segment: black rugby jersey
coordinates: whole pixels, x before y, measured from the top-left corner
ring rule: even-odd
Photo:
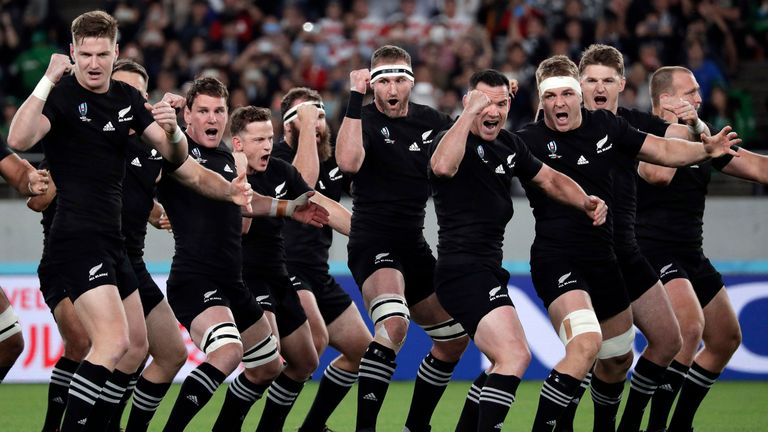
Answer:
[[[439,228],[437,249],[439,261],[455,259],[460,262],[475,261],[485,261],[501,267],[503,241],[506,225],[513,216],[513,204],[511,199],[512,177],[517,176],[522,180],[531,180],[540,170],[543,164],[534,157],[519,138],[503,129],[495,141],[490,142],[470,133],[466,145],[464,156],[455,175],[450,178],[437,177],[430,171],[430,178]],[[440,132],[431,147],[430,156],[434,151],[446,132]]]
[[[163,159],[157,150],[142,142],[138,137],[134,135],[126,148],[126,172],[123,187],[122,232],[125,238],[125,244],[127,252],[130,256],[139,257],[143,256],[143,252],[149,215],[154,205],[155,189],[155,184],[163,164]]]
[[[242,236],[244,271],[278,271],[283,274],[287,273],[285,251],[282,233],[284,219],[266,216],[253,218],[248,233]],[[264,172],[255,172],[247,176],[249,182],[256,193],[280,199],[293,199],[310,190],[298,171],[289,163],[281,159],[271,158]]]
[[[241,281],[241,242],[242,220],[240,207],[234,203],[210,199],[185,186],[169,175],[180,166],[163,161],[163,170],[164,174],[158,186],[158,198],[163,205],[172,225],[175,242],[175,251],[171,267],[171,278],[175,274],[189,276],[201,275],[232,281]],[[236,177],[236,166],[231,151],[222,143],[216,148],[209,148],[199,145],[187,135],[189,155],[204,167],[222,175],[229,182]]]
[[[8,146],[6,141],[2,135],[0,135],[0,162],[8,156],[12,154],[12,151]]]
[[[722,170],[732,159],[731,155],[724,156],[687,167],[677,169],[669,185],[665,186],[653,186],[638,176],[638,204],[636,230],[637,240],[643,250],[649,250],[661,248],[690,249],[698,250],[702,248],[703,240],[703,219],[706,197],[712,169]]]
[[[135,88],[122,82],[111,80],[108,93],[98,94],[81,87],[73,75],[63,77],[52,90],[43,109],[43,113],[51,123],[44,151],[57,186],[58,208],[51,232],[110,232],[119,235],[122,200],[122,183],[125,167],[125,149],[131,128],[139,135],[154,121],[150,112],[144,108],[145,99]]]
[[[351,235],[359,232],[385,234],[409,232],[421,233],[424,223],[426,201],[430,194],[427,172],[429,162],[428,149],[437,133],[449,127],[452,121],[449,116],[423,105],[409,103],[407,116],[402,118],[389,118],[372,104],[364,106],[362,110],[362,130],[365,158],[359,170],[352,178],[353,213]]]
[[[627,121],[605,110],[589,111],[582,108],[582,124],[575,130],[560,132],[548,128],[542,119],[523,128],[518,133],[533,155],[548,165],[573,179],[590,195],[598,196],[606,202],[610,209],[613,204],[613,168],[624,159],[636,157],[647,135],[630,126]],[[532,258],[547,256],[572,256],[602,259],[614,256],[612,245],[611,214],[603,226],[596,227],[592,225],[592,220],[580,210],[555,201],[529,182],[522,182],[536,220],[536,234],[531,251]]]
[[[329,249],[332,243],[333,229],[326,224],[322,229],[288,219],[283,228],[283,233],[288,269],[313,270],[326,273],[329,271],[328,261],[329,257]],[[342,193],[349,193],[350,178],[342,173],[337,165],[332,150],[330,159],[320,162],[318,180],[314,187],[316,191],[337,202],[341,199]],[[272,157],[282,159],[290,164],[295,159],[296,151],[285,142],[281,141],[273,148]]]
[[[637,202],[637,192],[636,188],[637,182],[637,161],[633,158],[627,157],[622,160],[618,160],[615,168],[613,205],[611,209],[613,221],[614,239],[614,245],[616,252],[620,254],[624,251],[630,252],[636,250],[635,225]],[[641,131],[661,137],[664,137],[669,124],[650,113],[637,110],[618,107],[617,115],[623,118],[632,126]]]

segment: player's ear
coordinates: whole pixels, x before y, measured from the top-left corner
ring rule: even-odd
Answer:
[[[619,93],[624,91],[626,83],[626,78],[622,76],[619,82]]]
[[[238,152],[242,152],[243,150],[243,144],[238,135],[233,135],[232,138],[232,144],[234,151]]]

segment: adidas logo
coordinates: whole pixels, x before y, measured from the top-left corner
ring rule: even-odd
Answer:
[[[497,429],[499,430],[503,429],[503,423],[499,423],[493,427],[495,428],[493,429]]]
[[[577,165],[584,165],[589,164],[589,161],[582,155],[578,158]]]
[[[138,157],[136,157],[131,161],[131,165],[138,167],[142,167],[142,165]]]
[[[103,128],[103,131],[115,131],[115,129],[110,120]]]
[[[362,398],[365,400],[367,400],[377,402],[378,400],[374,393],[368,393]]]
[[[197,406],[199,406],[199,404],[197,396],[193,395],[189,395],[188,394],[187,399]]]
[[[420,147],[418,146],[416,142],[413,142],[409,148],[409,151],[421,151]]]
[[[669,384],[664,384],[660,386],[659,385],[658,389],[670,392],[674,391],[673,390],[672,386]]]
[[[226,163],[223,169],[226,172],[232,173],[233,171],[231,167],[227,164]]]
[[[63,398],[59,396],[52,399],[51,401],[58,404],[62,404],[62,406],[65,402]]]
[[[497,166],[495,170],[495,173],[500,174],[505,174],[505,171],[502,165],[501,164]]]
[[[84,418],[82,419],[77,422],[77,424],[81,425],[85,425],[87,422],[87,418]]]
[[[553,419],[553,420],[548,421],[546,424],[549,426],[555,426],[556,424],[556,420]]]

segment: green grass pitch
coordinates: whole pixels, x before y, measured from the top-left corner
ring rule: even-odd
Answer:
[[[699,410],[694,426],[697,432],[768,431],[768,382],[723,382],[715,384]],[[44,419],[47,386],[42,384],[1,384],[0,389],[0,430],[10,432],[39,431]],[[391,385],[378,422],[378,431],[383,432],[400,432],[409,406],[413,382],[396,382]],[[541,381],[524,381],[517,393],[517,400],[506,419],[504,431],[529,431],[537,405]],[[452,432],[462,406],[469,382],[456,381],[450,384],[433,418],[432,424],[434,432]],[[336,431],[353,431],[356,386],[329,421],[329,426]],[[212,425],[223,400],[225,389],[223,385],[204,409],[186,430],[193,431],[208,431]],[[285,431],[296,431],[311,402],[317,389],[316,381],[307,385],[287,421]],[[160,431],[168,415],[179,388],[174,384],[160,407],[149,431]],[[592,404],[587,395],[580,406],[576,420],[576,431],[591,431],[592,413]],[[258,401],[245,421],[244,431],[254,431],[263,407],[263,401]]]

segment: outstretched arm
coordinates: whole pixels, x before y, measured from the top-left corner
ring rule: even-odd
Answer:
[[[189,187],[202,195],[213,199],[232,202],[241,206],[249,206],[253,193],[251,186],[247,181],[245,175],[245,171],[242,171],[236,178],[229,182],[219,174],[215,172],[205,168],[192,158],[187,158],[181,166],[174,171],[166,174],[172,176],[186,186]]]
[[[351,217],[352,213],[345,207],[339,203],[327,197],[320,193],[316,192],[311,198],[310,201],[319,205],[329,212],[328,225],[333,229],[343,235],[349,236],[351,224]]]
[[[532,179],[533,183],[541,189],[550,197],[562,203],[584,211],[587,215],[593,221],[593,225],[598,226],[605,223],[607,215],[607,206],[603,200],[593,195],[587,195],[581,187],[569,177],[553,169],[544,164],[538,174]]]
[[[762,155],[740,148],[737,152],[740,157],[732,159],[722,170],[722,172],[739,178],[764,184],[768,184],[768,156]]]
[[[675,138],[663,138],[648,134],[636,158],[642,161],[670,167],[683,167],[711,158],[717,157],[727,154],[738,156],[732,146],[740,144],[741,140],[736,133],[731,131],[731,126],[726,126],[717,134],[711,137],[701,134],[702,144]]]
[[[243,217],[271,216],[272,217],[288,217],[305,224],[321,227],[329,222],[329,212],[321,206],[308,200],[316,193],[313,190],[305,193],[293,200],[282,200],[264,196],[255,193],[251,202],[251,210],[243,213]]]

